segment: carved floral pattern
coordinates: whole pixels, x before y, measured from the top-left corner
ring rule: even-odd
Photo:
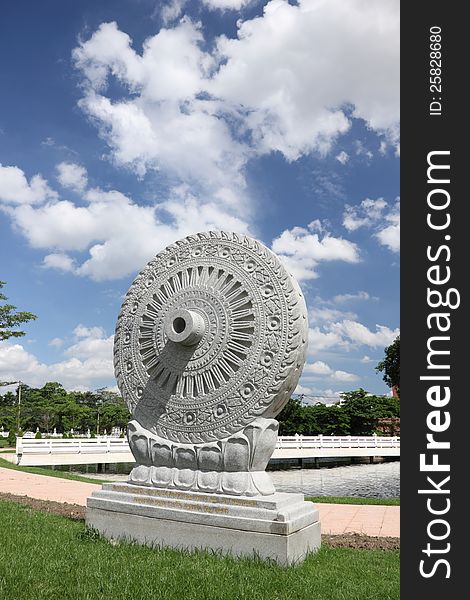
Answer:
[[[156,256],[135,279],[126,296],[117,323],[114,348],[116,378],[121,392],[136,420],[146,429],[162,438],[183,444],[195,444],[220,440],[239,432],[258,417],[273,418],[284,406],[298,382],[305,359],[308,329],[305,302],[297,284],[274,254],[259,242],[244,235],[222,232],[208,232],[190,236],[168,247]],[[196,346],[185,346],[171,341],[166,334],[165,324],[178,309],[186,309],[203,317],[204,333]]]

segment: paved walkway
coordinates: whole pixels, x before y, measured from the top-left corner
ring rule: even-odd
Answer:
[[[400,537],[399,521],[400,506],[359,505],[349,505],[318,503],[317,507],[320,512],[320,516],[322,533],[327,534],[359,533],[372,536],[381,536]],[[87,497],[95,490],[100,489],[101,485],[38,475],[6,468],[0,468],[0,492],[27,496],[38,499],[72,503],[85,506]]]
[[[6,468],[0,468],[0,492],[30,497],[43,500],[51,500],[59,502],[65,502],[85,506],[87,497],[94,491],[101,488],[101,484],[94,484],[64,479],[53,477],[38,475]]]
[[[334,504],[319,503],[315,505],[320,511],[321,527],[322,533],[329,534],[360,533],[371,536],[390,537],[400,537],[400,506]]]

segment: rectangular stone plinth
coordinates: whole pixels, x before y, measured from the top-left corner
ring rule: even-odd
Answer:
[[[281,564],[291,564],[302,561],[308,553],[316,551],[320,546],[320,525],[318,512],[310,502],[305,502],[302,494],[277,493],[270,496],[244,497],[160,489],[126,484],[105,484],[102,489],[92,494],[87,501],[86,524],[96,529],[109,539],[125,539],[152,546],[162,546],[184,549],[210,549],[237,556],[258,556],[265,559],[272,559]]]

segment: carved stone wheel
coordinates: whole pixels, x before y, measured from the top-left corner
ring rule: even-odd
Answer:
[[[145,428],[164,438],[181,443],[199,443],[221,440],[241,430],[259,416],[272,418],[283,408],[297,384],[305,360],[308,328],[305,302],[298,284],[287,272],[275,254],[258,241],[240,234],[213,231],[190,236],[169,246],[149,262],[130,287],[118,318],[114,346],[116,378],[122,395],[137,421]]]

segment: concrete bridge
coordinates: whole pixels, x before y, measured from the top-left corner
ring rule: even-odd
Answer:
[[[133,463],[134,459],[126,439],[103,437],[94,439],[81,438],[69,439],[37,439],[17,438],[16,455],[3,454],[4,458],[16,458],[16,464],[24,466],[32,466],[88,464]],[[307,436],[298,435],[294,436],[279,436],[276,448],[271,459],[300,459],[334,457],[400,457],[400,438],[380,436]]]

